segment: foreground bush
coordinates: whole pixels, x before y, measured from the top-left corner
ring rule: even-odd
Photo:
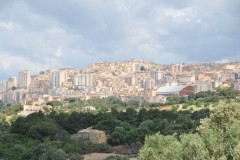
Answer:
[[[173,135],[164,136],[159,133],[146,138],[144,147],[140,150],[140,154],[137,160],[170,160],[168,159],[175,160],[183,159],[186,160],[206,160],[219,159],[230,160],[234,159],[236,160],[240,159],[240,108],[239,104],[220,104],[211,114],[209,118],[206,118],[201,121],[201,125],[198,127],[198,132],[194,134],[183,134],[179,136]]]

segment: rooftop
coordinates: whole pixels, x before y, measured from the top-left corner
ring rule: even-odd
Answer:
[[[163,93],[165,92],[170,93],[168,92],[172,93],[181,91],[182,89],[186,87],[186,85],[180,85],[176,86],[165,86],[158,88],[156,92],[159,93]]]
[[[104,131],[93,129],[90,127],[89,128],[78,131],[78,133],[106,133]]]

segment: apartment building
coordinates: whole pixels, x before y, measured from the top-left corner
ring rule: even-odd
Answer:
[[[212,86],[212,82],[210,81],[196,81],[195,84],[195,93],[204,92],[208,91],[212,91],[213,87]]]
[[[30,84],[31,79],[30,72],[27,70],[22,70],[24,71],[20,71],[18,74],[18,88],[28,88]]]

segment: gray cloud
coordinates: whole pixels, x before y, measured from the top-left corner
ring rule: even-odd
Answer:
[[[145,59],[159,63],[187,63],[199,61],[216,61],[239,60],[240,45],[240,1],[236,0],[214,0],[210,1],[204,0],[200,1],[190,0],[171,0],[167,1],[163,0],[156,1],[152,0],[110,0],[71,0],[67,1],[61,0],[53,0],[49,1],[45,0],[11,0],[0,2],[0,58],[1,56],[0,71],[2,74],[0,79],[4,79],[17,73],[19,69],[30,68],[33,73],[46,68],[68,67],[83,68],[92,63],[107,60],[127,60],[133,58]]]

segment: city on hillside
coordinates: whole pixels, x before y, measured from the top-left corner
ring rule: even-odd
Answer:
[[[206,62],[190,64],[175,64],[163,65],[141,60],[128,60],[130,61],[116,62],[102,62],[89,65],[86,69],[80,70],[69,68],[55,69],[51,69],[44,71],[40,71],[38,75],[33,75],[27,70],[18,71],[18,77],[11,77],[5,82],[0,84],[0,100],[6,105],[22,104],[35,105],[41,105],[53,100],[62,101],[66,98],[77,98],[85,100],[95,97],[105,98],[111,96],[115,96],[122,99],[123,101],[134,100],[141,102],[142,101],[147,101],[151,103],[165,103],[168,96],[175,95],[188,96],[192,94],[204,91],[215,91],[217,87],[222,86],[227,87],[232,86],[239,91],[240,87],[240,63],[224,63]]]

